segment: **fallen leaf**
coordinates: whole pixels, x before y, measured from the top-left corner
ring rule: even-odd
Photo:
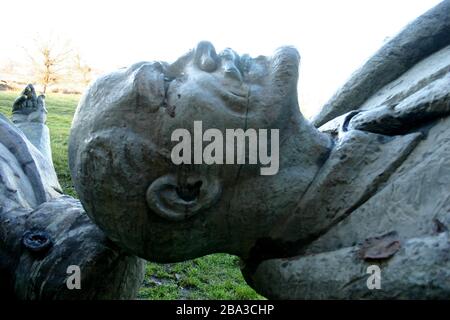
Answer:
[[[400,249],[401,245],[400,240],[396,231],[393,231],[377,237],[367,238],[361,246],[358,252],[358,256],[362,259],[367,260],[378,260],[387,259],[391,257]]]

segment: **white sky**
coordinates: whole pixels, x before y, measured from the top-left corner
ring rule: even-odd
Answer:
[[[20,46],[26,46],[26,41],[38,33],[44,37],[52,33],[71,40],[72,44],[77,47],[86,61],[95,67],[108,70],[145,60],[161,60],[172,61],[202,40],[212,41],[218,51],[229,46],[239,53],[248,53],[253,56],[271,54],[275,48],[284,45],[292,45],[298,48],[302,57],[300,76],[299,93],[302,110],[309,116],[317,112],[322,105],[349,76],[358,67],[390,37],[394,35],[406,24],[441,0],[226,0],[219,1],[195,0],[186,1],[164,0],[157,1],[135,0],[118,1],[84,0],[69,1],[53,0],[9,0],[1,3],[1,26],[0,63],[10,60],[16,61],[21,55]]]

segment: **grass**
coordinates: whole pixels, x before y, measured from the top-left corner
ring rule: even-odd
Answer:
[[[237,257],[225,254],[216,254],[180,263],[166,264],[147,263],[145,278],[138,295],[139,299],[264,299],[245,283],[239,268],[239,261]],[[50,129],[53,159],[60,183],[65,193],[75,197],[77,196],[72,184],[67,161],[68,137],[73,115],[80,96],[76,95],[48,94],[46,100],[48,115],[47,124]],[[13,101],[18,96],[19,92],[0,92],[0,112],[10,118]]]

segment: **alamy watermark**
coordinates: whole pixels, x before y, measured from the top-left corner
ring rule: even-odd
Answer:
[[[81,288],[81,270],[79,266],[77,265],[69,265],[66,272],[69,275],[66,280],[66,285],[69,290],[73,290],[75,289],[80,290]]]
[[[267,141],[269,129],[261,129],[258,130],[250,128],[245,130],[241,129],[225,129],[225,142],[223,133],[218,129],[211,128],[203,132],[202,127],[202,121],[194,121],[194,134],[193,139],[188,129],[177,129],[172,132],[171,141],[175,141],[179,142],[173,148],[171,154],[171,160],[175,165],[186,164],[205,164],[209,165],[214,164],[245,164],[248,158],[248,164],[261,164],[260,175],[275,175],[279,169],[279,129],[270,129],[270,149]],[[203,142],[209,142],[204,149]],[[193,143],[193,158],[192,155],[192,141]],[[225,143],[225,155],[224,152],[224,141]],[[246,156],[246,150],[248,150],[248,154]]]
[[[381,289],[381,270],[379,266],[375,265],[369,265],[367,269],[366,273],[371,275],[368,278],[366,283],[369,290],[377,289]]]

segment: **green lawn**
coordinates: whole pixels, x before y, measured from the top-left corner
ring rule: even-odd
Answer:
[[[144,299],[263,299],[257,293],[246,284],[239,270],[239,261],[237,257],[225,254],[215,254],[185,262],[173,264],[164,264],[147,263],[146,276],[138,297]],[[70,177],[67,160],[67,146],[68,136],[73,115],[79,99],[79,95],[48,94],[46,100],[47,108],[49,112],[47,123],[50,129],[52,146],[53,159],[58,176],[65,193],[76,196]],[[19,92],[0,92],[0,113],[10,117],[12,104]]]

